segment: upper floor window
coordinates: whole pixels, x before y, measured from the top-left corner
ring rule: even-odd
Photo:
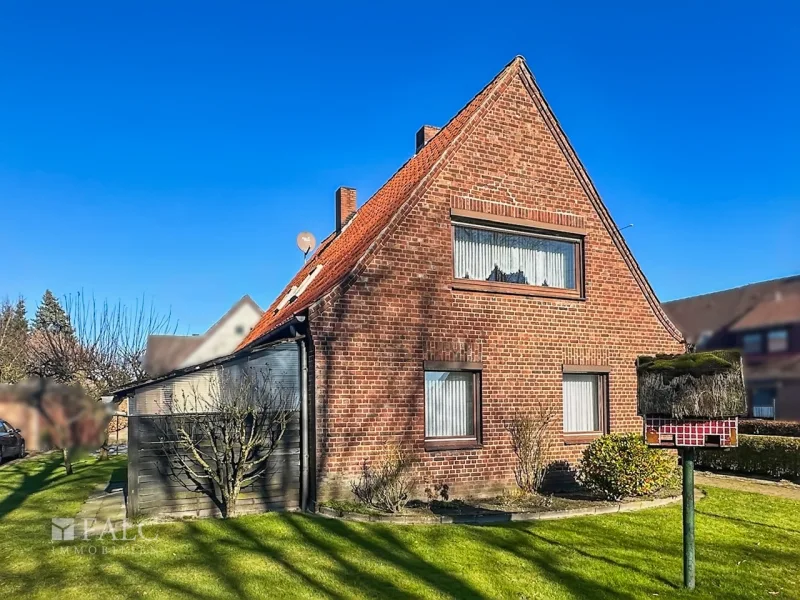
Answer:
[[[581,281],[581,240],[545,234],[521,232],[477,225],[455,224],[454,229],[454,276],[458,279],[505,284],[521,285],[580,293]]]
[[[771,330],[767,335],[767,349],[769,353],[786,352],[789,348],[789,340],[788,331],[784,329]]]
[[[750,333],[744,335],[742,338],[742,344],[743,352],[749,354],[757,354],[762,352],[762,333]]]

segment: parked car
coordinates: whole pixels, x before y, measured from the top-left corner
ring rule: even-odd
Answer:
[[[5,458],[16,457],[23,457],[25,454],[25,439],[21,434],[21,430],[14,427],[6,421],[0,419],[0,464]]]

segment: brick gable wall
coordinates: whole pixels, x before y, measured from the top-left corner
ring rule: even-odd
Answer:
[[[573,465],[585,446],[565,443],[562,431],[562,365],[567,364],[609,365],[610,428],[614,431],[638,430],[641,425],[636,413],[635,357],[642,353],[682,351],[683,347],[658,320],[533,101],[521,76],[514,76],[498,89],[478,123],[459,140],[460,145],[403,211],[407,212],[394,230],[390,231],[346,288],[310,309],[309,327],[314,347],[312,362],[316,426],[316,467],[319,498],[349,494],[349,481],[357,476],[363,461],[376,459],[388,442],[401,442],[417,456],[416,474],[420,483],[447,483],[455,495],[491,491],[512,484],[514,463],[504,423],[515,409],[526,409],[542,401],[555,406],[557,417],[551,434],[557,439],[553,460]],[[451,207],[585,228],[586,301],[566,300],[452,290]],[[483,362],[482,402],[483,448],[475,450],[424,451],[423,360],[479,360]]]

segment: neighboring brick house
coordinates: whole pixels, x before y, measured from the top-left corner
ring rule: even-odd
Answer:
[[[315,477],[308,484],[318,499],[348,493],[365,460],[376,460],[389,443],[400,442],[418,458],[415,468],[420,482],[447,483],[454,494],[493,492],[512,483],[514,462],[505,425],[515,410],[527,410],[540,403],[552,407],[557,415],[552,432],[557,442],[552,460],[573,466],[588,442],[605,431],[637,431],[635,358],[642,354],[683,352],[682,334],[667,317],[524,62],[518,56],[441,130],[426,126],[417,133],[417,151],[366,204],[357,209],[355,190],[344,187],[336,192],[336,230],[325,239],[239,347],[240,353],[257,349],[287,334],[304,336],[308,355],[306,466]]]
[[[751,284],[741,287],[664,303],[663,308],[684,334],[688,342],[696,345],[700,349],[738,348],[743,350],[745,361],[744,375],[748,391],[749,416],[760,418],[800,421],[800,275],[785,278]]]

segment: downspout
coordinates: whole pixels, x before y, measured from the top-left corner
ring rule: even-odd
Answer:
[[[308,387],[308,368],[305,338],[297,340],[299,356],[300,400],[301,436],[301,471],[300,504],[301,511],[307,511],[309,508],[309,434]]]

